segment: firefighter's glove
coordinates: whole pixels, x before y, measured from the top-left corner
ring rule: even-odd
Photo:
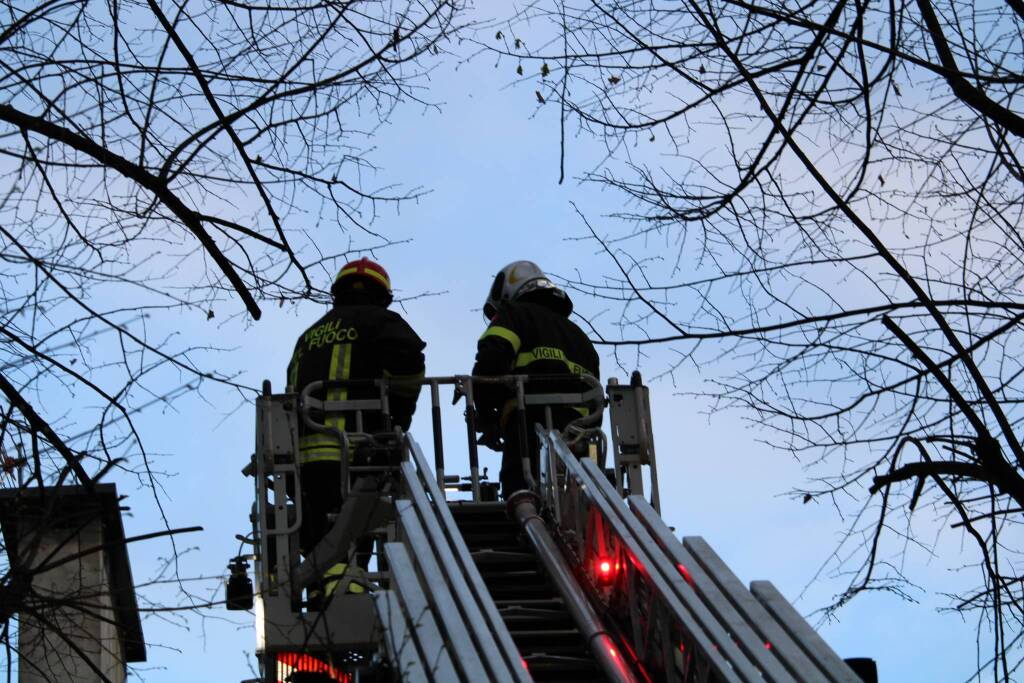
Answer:
[[[502,436],[499,427],[495,424],[488,424],[483,426],[481,434],[477,441],[477,443],[495,451],[501,451],[503,448]]]
[[[482,410],[477,417],[476,430],[481,434],[477,443],[496,451],[502,450],[502,440],[500,423],[497,411],[491,410]]]

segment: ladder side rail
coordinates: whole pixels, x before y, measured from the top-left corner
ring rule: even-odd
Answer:
[[[861,679],[834,651],[769,581],[751,581],[750,591],[773,616],[801,647],[808,656],[817,662],[830,676],[835,681],[843,683],[862,683]]]
[[[257,552],[255,559],[258,595],[269,593],[270,587],[267,560],[269,556],[269,536],[265,532],[266,509],[269,502],[266,482],[267,472],[267,444],[268,437],[265,433],[265,411],[269,409],[269,399],[257,398],[257,415],[254,484],[255,488],[254,515],[253,521],[255,538],[254,539]]]
[[[384,551],[388,560],[391,573],[391,592],[396,593],[406,620],[411,627],[412,644],[430,679],[437,681],[472,681],[461,676],[453,661],[453,656],[457,658],[457,653],[452,652],[448,641],[443,634],[408,551],[402,543],[393,542],[384,544]],[[390,632],[385,632],[385,647],[393,647],[394,643],[386,643]],[[402,642],[400,648],[407,644]]]
[[[811,660],[807,658],[792,639],[716,555],[717,562],[707,562],[704,555],[696,552],[688,545],[680,544],[649,502],[639,496],[630,496],[627,500],[631,509],[661,550],[673,564],[684,566],[692,580],[697,595],[737,639],[749,639],[752,647],[757,648],[777,657],[793,677],[798,681],[819,683],[829,680]]]
[[[494,630],[481,611],[475,594],[470,588],[465,578],[465,570],[457,558],[451,541],[444,533],[441,525],[436,516],[436,507],[431,505],[424,491],[418,484],[416,471],[409,462],[402,464],[402,471],[407,483],[414,508],[418,513],[427,539],[433,550],[433,555],[444,573],[444,577],[470,635],[474,640],[482,662],[490,672],[490,681],[515,681],[512,673],[517,667],[513,668],[512,662],[507,661],[494,636]]]
[[[653,565],[669,582],[677,597],[686,604],[709,631],[714,629],[726,634],[729,643],[743,653],[747,660],[769,681],[787,682],[795,679],[785,670],[749,627],[734,614],[729,620],[722,620],[721,614],[727,613],[728,602],[722,601],[718,603],[715,610],[709,609],[709,605],[685,579],[678,566],[662,553],[648,531],[623,503],[593,462],[588,461],[582,464],[584,470],[588,470],[588,465],[594,470],[589,472],[607,499],[611,507],[642,546]],[[723,649],[721,638],[716,638],[719,650]]]
[[[557,457],[552,457],[550,448],[542,447],[538,456],[539,482],[542,500],[552,517],[552,521],[556,529],[561,529],[563,525],[562,499],[557,495],[559,470]],[[550,430],[552,425],[548,424],[542,430],[539,424],[535,426],[539,443],[545,444],[545,430]]]
[[[520,654],[485,584],[482,576],[462,536],[447,504],[438,482],[429,476],[429,466],[419,445],[410,435],[406,436],[412,461],[415,465],[420,481],[426,492],[433,501],[438,521],[442,527],[447,545],[458,563],[471,595],[487,623],[489,630],[492,634],[513,678],[520,683],[527,683],[532,680],[528,673],[522,665]]]
[[[671,605],[674,601],[686,610],[679,615],[681,624],[684,617],[692,619],[710,641],[697,641],[706,656],[714,658],[712,653],[720,653],[744,681],[762,681],[761,670],[767,669],[771,681],[787,682],[792,679],[778,665],[760,651],[746,643],[736,641],[699,598],[677,567],[655,552],[656,546],[648,534],[635,522],[610,484],[591,461],[578,463],[585,475],[588,487],[593,487],[597,493],[592,500],[599,500],[604,515],[620,538],[633,546],[629,549],[641,560],[645,570],[662,581],[665,587],[664,597]],[[587,464],[593,466],[593,471],[589,471]]]
[[[404,545],[409,549],[420,577],[424,592],[442,628],[456,664],[467,680],[472,682],[490,680],[482,657],[459,608],[457,599],[448,581],[451,577],[439,564],[413,503],[407,500],[398,500],[396,507]]]
[[[696,605],[687,604],[681,600],[671,584],[678,582],[685,583],[680,575],[661,570],[615,511],[615,492],[607,493],[611,486],[603,474],[597,480],[562,443],[559,435],[553,431],[546,434],[545,447],[550,447],[567,471],[567,487],[573,479],[581,486],[580,496],[596,507],[624,546],[640,566],[640,575],[635,579],[646,584],[651,594],[657,597],[672,616],[691,650],[700,653],[702,661],[698,663],[698,668],[707,668],[716,681],[740,682],[761,680],[760,675],[735,646],[725,632],[707,616],[706,611],[698,600]],[[632,562],[626,562],[627,572],[634,566]],[[705,618],[698,618],[691,607]],[[719,641],[721,645],[716,646],[713,641]]]
[[[288,397],[279,395],[266,395],[261,398],[261,441],[258,445],[256,467],[258,502],[261,508],[257,521],[262,531],[261,549],[263,561],[260,573],[261,622],[257,628],[258,641],[268,647],[274,639],[269,632],[283,626],[287,629],[300,618],[293,610],[294,590],[292,579],[293,562],[297,559],[298,531],[302,522],[302,497],[298,469],[294,461],[296,438],[288,418]],[[294,495],[290,506],[287,484],[290,476],[293,482]],[[279,456],[285,456],[291,462],[279,462]],[[294,512],[294,518],[289,524],[289,511]]]
[[[255,468],[254,480],[255,496],[252,521],[255,545],[254,569],[256,577],[254,600],[254,621],[256,640],[256,653],[261,656],[261,667],[264,674],[262,678],[264,682],[276,683],[276,672],[262,660],[262,655],[266,648],[266,629],[267,611],[273,607],[267,604],[271,592],[270,569],[270,547],[266,521],[269,491],[267,485],[267,456],[269,435],[266,433],[270,400],[265,397],[258,397],[256,401],[256,421]]]
[[[465,395],[466,406],[465,419],[467,438],[468,458],[470,469],[470,482],[473,501],[481,501],[479,457],[478,447],[476,434],[477,430],[477,411],[472,378],[467,377],[459,384]]]
[[[402,683],[429,683],[430,679],[427,674],[427,667],[415,641],[417,633],[403,611],[397,590],[381,590],[374,594],[374,602],[379,622],[381,623],[386,656]]]

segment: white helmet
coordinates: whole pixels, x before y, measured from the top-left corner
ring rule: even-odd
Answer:
[[[564,291],[557,287],[536,264],[530,261],[515,261],[504,267],[495,277],[484,305],[483,312],[487,320],[492,319],[501,303],[515,301],[530,293],[543,293],[543,302],[567,316],[572,312],[573,304]]]

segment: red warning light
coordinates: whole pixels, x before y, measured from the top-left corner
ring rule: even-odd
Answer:
[[[599,583],[604,584],[609,584],[614,581],[617,567],[618,566],[608,559],[598,559],[595,566],[596,572],[596,577]]]
[[[277,654],[278,682],[290,680],[293,673],[319,673],[327,680],[343,683],[351,683],[353,679],[351,674],[341,672],[326,662],[304,653],[294,652],[282,652]]]
[[[691,587],[695,587],[695,583],[692,577],[687,569],[682,563],[677,564],[677,568],[680,573],[684,579]]]
[[[770,642],[766,641],[764,644],[765,649],[770,650],[772,649],[772,646]]]

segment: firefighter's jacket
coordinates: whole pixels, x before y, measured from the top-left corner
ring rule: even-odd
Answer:
[[[302,334],[297,341],[288,369],[288,391],[299,391],[308,384],[315,381],[393,378],[398,379],[415,379],[424,377],[424,343],[400,315],[380,306],[369,304],[337,305]],[[333,436],[308,432],[300,424],[300,463],[329,460],[340,460],[341,446]],[[389,396],[389,407],[393,424],[408,430],[420,390],[420,384],[392,384]],[[379,390],[372,386],[347,388],[329,388],[325,400],[346,400],[373,399],[379,397]],[[356,430],[354,412],[313,416],[342,431]],[[383,429],[383,422],[379,413],[364,412],[364,431],[373,432]],[[324,399],[323,393],[315,398]]]
[[[512,374],[526,374],[532,378],[526,389],[527,393],[580,392],[583,388],[579,383],[570,380],[531,381],[544,375],[591,375],[599,379],[599,359],[596,350],[583,331],[565,316],[539,303],[517,302],[502,304],[478,343],[474,375],[490,376]],[[474,387],[474,397],[483,422],[498,420],[504,427],[514,406],[514,392],[506,387],[482,384]],[[587,412],[581,407],[576,409],[576,417]],[[539,420],[539,415],[528,415],[531,422]]]

